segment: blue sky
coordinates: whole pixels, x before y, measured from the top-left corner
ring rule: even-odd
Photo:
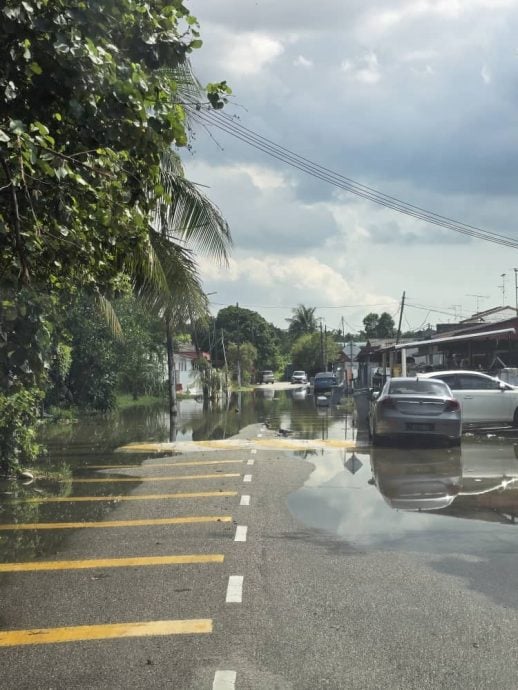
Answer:
[[[518,85],[517,0],[328,0],[323,4],[302,0],[191,0],[187,5],[200,22],[204,45],[191,59],[201,83],[226,79],[233,89],[232,103],[224,111],[247,127],[343,175],[417,205],[470,224],[518,238]],[[297,303],[316,307],[330,329],[338,326],[341,316],[356,331],[368,311],[396,313],[403,289],[408,294],[404,328],[453,319],[454,313],[467,316],[475,310],[477,293],[481,309],[502,304],[501,273],[505,273],[506,303],[515,305],[514,266],[518,267],[517,251],[458,235],[357,198],[275,160],[220,131],[197,126],[192,151],[182,154],[188,177],[201,184],[229,221],[235,243],[229,268],[221,268],[199,258],[206,290],[215,292],[213,309],[238,301],[282,327]]]

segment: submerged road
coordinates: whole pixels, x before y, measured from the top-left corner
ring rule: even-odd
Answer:
[[[3,556],[0,566],[0,658],[3,688],[171,688],[178,690],[288,690],[398,688],[514,688],[518,681],[518,536],[512,522],[512,486],[515,457],[495,445],[492,478],[478,470],[488,454],[486,445],[466,450],[471,466],[456,451],[411,456],[389,451],[370,456],[368,448],[275,448],[274,434],[258,424],[242,431],[236,448],[187,452],[183,447],[176,455],[132,460],[126,465],[100,464],[74,476],[60,496],[46,491],[23,500],[24,511],[14,523],[7,504],[0,521]],[[5,558],[27,534],[39,556],[22,561]],[[475,487],[498,489],[492,502]],[[58,536],[52,551],[43,540],[46,533]],[[259,442],[267,437],[270,448]]]

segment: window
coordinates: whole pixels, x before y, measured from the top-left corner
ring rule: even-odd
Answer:
[[[499,382],[492,379],[480,376],[476,376],[467,374],[459,374],[458,376],[461,390],[499,390]]]

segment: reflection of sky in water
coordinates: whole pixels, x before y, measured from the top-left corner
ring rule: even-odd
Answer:
[[[322,529],[339,536],[353,546],[422,551],[432,553],[461,553],[518,552],[518,526],[486,521],[499,519],[494,512],[487,508],[469,505],[463,515],[464,502],[473,500],[462,495],[462,479],[453,477],[451,484],[457,482],[460,493],[454,498],[451,508],[456,508],[455,518],[441,509],[428,512],[396,510],[391,507],[375,485],[369,484],[373,477],[370,452],[354,452],[363,465],[353,474],[344,467],[344,462],[352,456],[351,451],[327,451],[308,457],[315,467],[304,487],[290,496],[289,507],[295,515],[309,526]],[[486,487],[489,479],[497,487],[502,477],[518,477],[518,462],[511,442],[499,443],[465,443],[460,457],[456,461],[471,491],[478,479]],[[419,471],[419,451],[408,449],[390,449],[387,464],[381,454],[381,472],[390,467],[390,452],[396,459],[396,480],[400,468],[410,467],[412,472]],[[415,485],[426,488],[434,479],[433,472],[428,471],[424,481],[417,475]],[[430,452],[435,453],[438,461],[442,461],[445,451],[423,451],[429,454],[424,460],[430,468]],[[455,475],[455,467],[449,474]],[[376,461],[377,472],[380,466]]]

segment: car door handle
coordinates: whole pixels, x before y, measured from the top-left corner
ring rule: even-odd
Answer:
[[[473,396],[463,396],[463,399],[468,400],[473,399]]]

